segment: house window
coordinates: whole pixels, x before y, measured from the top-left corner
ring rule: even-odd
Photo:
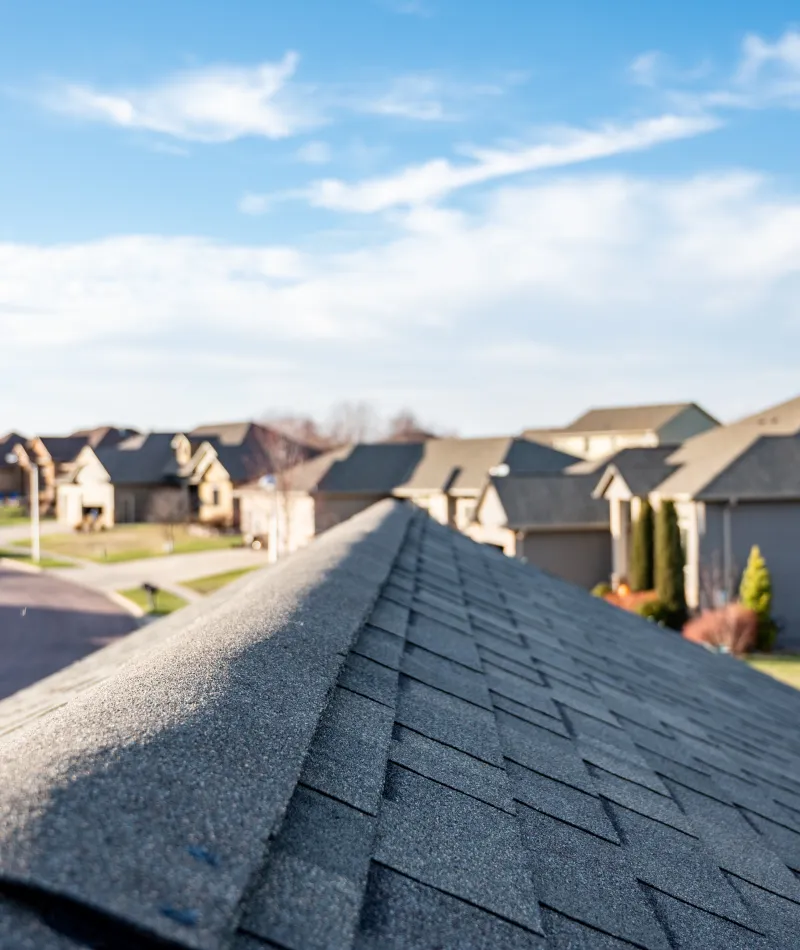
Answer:
[[[211,494],[211,504],[214,506],[218,506],[220,502],[220,493],[218,488],[213,488]]]

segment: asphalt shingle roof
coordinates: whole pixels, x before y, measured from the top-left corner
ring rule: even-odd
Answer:
[[[488,438],[446,438],[430,440],[424,444],[424,450],[418,464],[405,482],[397,490],[398,495],[445,491],[474,495],[480,492],[486,484],[491,469],[506,463],[512,473],[526,472],[533,473],[560,471],[578,460],[574,457],[530,440],[508,437]]]
[[[89,439],[83,436],[51,437],[48,436],[39,438],[42,443],[54,462],[59,463],[72,462],[83,448],[89,443]]]
[[[598,408],[589,410],[566,427],[565,431],[584,432],[658,430],[682,411],[693,405],[692,403],[664,404]]]
[[[508,527],[517,530],[535,526],[540,527],[560,525],[588,525],[607,526],[609,522],[609,506],[607,500],[592,498],[592,492],[597,482],[597,475],[578,475],[557,473],[546,475],[523,475],[492,478],[492,482],[505,512]]]
[[[177,474],[175,463],[175,454],[172,444],[176,433],[151,433],[135,435],[111,448],[97,448],[95,454],[108,473],[112,483],[117,485],[134,484],[159,484],[169,475]]]
[[[424,446],[420,443],[356,444],[346,457],[336,460],[318,482],[317,489],[322,492],[368,494],[388,494],[407,479],[422,458]]]
[[[667,497],[682,496],[697,497],[748,451],[758,440],[768,436],[794,436],[800,434],[800,396],[729,424],[713,429],[689,439],[669,457],[669,462],[677,468],[658,488],[659,493]]]
[[[713,654],[444,528],[408,507],[385,501],[322,536],[306,550],[98,653],[0,705],[0,946],[9,950],[74,950],[78,947],[325,950],[494,950],[784,950],[796,947],[800,923],[800,694],[731,658]]]

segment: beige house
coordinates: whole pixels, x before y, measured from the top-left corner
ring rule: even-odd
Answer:
[[[607,457],[624,448],[668,445],[677,446],[690,438],[718,426],[718,421],[695,403],[666,404],[599,408],[590,410],[564,428],[529,429],[524,432],[525,437],[584,459],[599,459]]]
[[[194,450],[188,437],[181,433],[149,433],[135,436],[107,449],[84,447],[70,473],[57,486],[57,519],[66,526],[73,527],[89,522],[96,527],[110,527],[115,524],[146,521],[175,522],[191,521],[219,527],[231,526],[233,518],[233,487],[229,473],[219,461],[213,445],[202,443]]]
[[[479,500],[474,521],[465,531],[474,540],[500,548],[506,555],[517,558],[587,589],[608,578],[611,568],[611,543],[608,502],[591,497],[596,475],[545,474],[496,476],[491,478]]]
[[[610,501],[613,531],[616,522],[613,572],[618,579],[627,576],[629,560],[629,527],[641,498],[648,498],[656,508],[664,498],[675,501],[686,559],[686,595],[690,608],[707,607],[734,596],[751,547],[758,543],[773,577],[773,612],[784,628],[779,643],[786,647],[800,647],[800,459],[800,397],[697,436],[667,455],[651,458],[651,464],[638,474],[617,460],[605,470],[594,493]]]
[[[49,436],[32,437],[26,444],[19,444],[13,449],[25,477],[24,485],[28,486],[32,464],[38,467],[39,487],[39,503],[40,513],[44,515],[53,513],[56,507],[57,483],[71,476],[79,453],[88,443],[88,439],[84,436],[53,437]]]

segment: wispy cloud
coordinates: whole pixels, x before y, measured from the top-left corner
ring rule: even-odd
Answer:
[[[181,139],[205,142],[226,142],[245,136],[258,136],[270,139],[281,139],[320,123],[321,119],[304,99],[292,93],[289,83],[298,65],[298,56],[290,51],[279,62],[261,64],[254,67],[217,66],[181,72],[151,86],[113,91],[100,90],[89,85],[62,82],[51,86],[42,96],[43,103],[53,110],[84,119],[134,129],[144,129]]]
[[[455,164],[447,159],[437,159],[408,167],[394,174],[371,178],[350,184],[337,179],[322,180],[311,185],[309,197],[313,205],[330,209],[373,214],[397,206],[414,206],[436,201],[457,190],[522,173],[571,165],[628,152],[641,151],[662,143],[692,137],[712,130],[720,124],[712,117],[664,115],[625,126],[606,126],[596,130],[567,129],[561,132],[556,141],[517,149],[473,150],[471,163]]]
[[[351,251],[301,252],[290,247],[232,245],[199,238],[126,237],[67,246],[0,245],[0,285],[10,386],[21,385],[32,355],[46,370],[47,394],[68,386],[70,413],[128,418],[133,404],[140,424],[159,424],[167,405],[179,404],[198,416],[259,410],[277,356],[296,368],[280,380],[282,398],[312,412],[346,395],[394,392],[400,405],[430,392],[443,422],[469,421],[471,430],[509,428],[565,417],[593,398],[677,398],[691,382],[693,398],[740,407],[743,396],[741,372],[730,372],[736,343],[758,321],[770,331],[746,353],[748,378],[759,380],[758,400],[765,404],[790,384],[800,337],[796,300],[800,276],[800,195],[782,195],[756,176],[714,175],[695,179],[649,180],[624,176],[584,177],[498,188],[471,213],[425,209],[397,219],[396,229]],[[595,367],[616,367],[621,345],[624,352],[657,352],[677,366],[675,377],[625,363],[625,374],[590,369],[574,355],[592,349]],[[143,380],[122,370],[134,348],[156,372]],[[216,354],[246,355],[220,367],[215,387],[208,387],[206,369]],[[181,349],[180,382],[159,368],[178,345]],[[492,378],[493,400],[488,400],[475,378]],[[58,401],[42,396],[42,406],[59,413]],[[532,363],[508,358],[516,351],[527,353]],[[76,358],[62,361],[66,346]]]
[[[648,51],[637,56],[630,64],[628,68],[628,72],[633,82],[638,85],[649,87],[655,85],[659,73],[659,69],[663,56],[659,51]]]
[[[332,155],[332,150],[327,142],[316,140],[307,143],[302,146],[296,151],[295,155],[298,160],[304,164],[319,165],[326,164],[331,161]]]
[[[738,62],[731,74],[715,83],[708,82],[701,85],[700,81],[709,77],[711,66],[706,61],[695,68],[682,70],[675,67],[663,52],[650,51],[640,54],[629,65],[628,72],[633,82],[664,94],[673,105],[685,109],[724,109],[800,108],[800,31],[788,30],[773,43],[756,34],[748,34],[742,42]]]

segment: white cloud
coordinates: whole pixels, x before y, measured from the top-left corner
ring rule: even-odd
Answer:
[[[460,81],[434,74],[417,73],[398,77],[391,82],[386,89],[374,94],[363,95],[357,92],[353,93],[353,103],[356,110],[369,114],[402,118],[426,122],[450,122],[458,120],[467,112],[473,112],[484,99],[502,96],[512,87],[518,85],[527,78],[525,74],[511,73],[502,76],[491,82]]]
[[[446,159],[438,159],[408,167],[397,173],[350,184],[334,178],[313,183],[309,200],[316,206],[337,210],[371,213],[398,206],[417,205],[438,200],[459,189],[522,173],[571,165],[623,153],[643,150],[665,142],[696,136],[718,127],[718,121],[708,116],[687,116],[666,115],[625,126],[606,126],[596,131],[571,129],[563,131],[558,141],[511,150],[474,150],[472,163],[456,165]]]
[[[298,160],[306,164],[318,165],[330,162],[332,155],[332,151],[328,143],[321,141],[310,141],[299,148],[295,154]]]
[[[63,83],[50,88],[43,98],[44,104],[57,111],[82,118],[127,128],[145,129],[182,139],[206,142],[226,142],[245,136],[257,136],[273,139],[285,138],[321,121],[308,104],[292,93],[288,83],[297,68],[298,56],[290,51],[278,63],[264,63],[251,68],[228,66],[210,67],[178,73],[155,85],[113,92],[99,90],[87,85]]]
[[[703,87],[698,85],[699,80],[706,78],[711,71],[710,63],[704,62],[692,69],[682,70],[676,69],[662,52],[650,51],[637,56],[629,66],[629,74],[635,83],[665,92],[671,103],[685,110],[761,109],[771,107],[800,108],[800,31],[788,30],[773,43],[755,34],[748,34],[742,42],[738,64],[731,75],[721,82]]]
[[[592,177],[497,189],[477,212],[422,208],[397,219],[396,232],[383,243],[348,252],[301,253],[292,248],[235,246],[188,238],[129,237],[65,246],[0,245],[0,297],[9,393],[23,392],[21,371],[35,359],[44,388],[6,407],[10,426],[56,425],[47,412],[89,419],[91,410],[124,420],[161,426],[166,409],[185,418],[256,412],[277,400],[314,412],[347,395],[409,403],[432,418],[473,431],[508,428],[565,417],[591,400],[703,398],[722,411],[726,400],[740,401],[748,379],[760,381],[749,393],[754,407],[786,394],[776,390],[791,379],[800,339],[800,197],[777,195],[756,175],[728,174],[685,180],[648,181],[622,176]],[[38,404],[42,423],[25,421]]]
[[[639,85],[650,87],[655,85],[659,72],[663,57],[661,53],[657,51],[648,51],[637,56],[631,63],[628,68],[629,74],[633,82]]]
[[[245,193],[240,200],[238,204],[238,210],[243,214],[255,216],[267,213],[271,207],[271,200],[269,195],[253,193]]]

